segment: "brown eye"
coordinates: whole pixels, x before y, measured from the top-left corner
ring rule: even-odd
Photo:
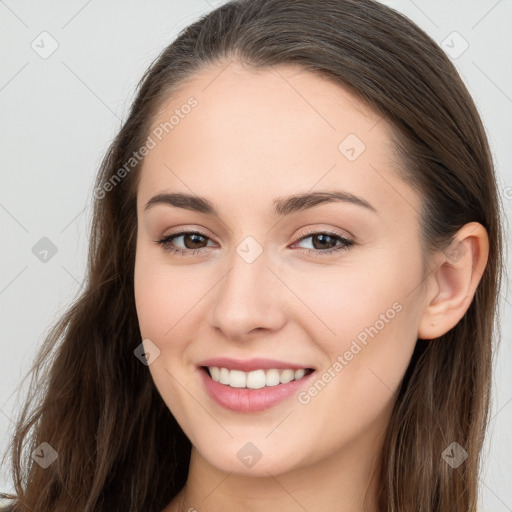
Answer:
[[[196,233],[188,233],[190,234],[186,234],[182,235],[185,247],[189,249],[194,249],[201,248],[201,244],[204,243],[201,239],[202,239],[206,238],[201,235]]]
[[[309,254],[319,255],[323,255],[347,249],[355,243],[335,233],[325,232],[314,232],[302,237],[297,243],[303,242],[309,239],[311,240],[310,247],[303,250]]]
[[[211,239],[204,234],[199,232],[180,232],[165,236],[161,239],[156,241],[157,244],[161,245],[166,252],[172,252],[184,255],[191,255],[200,252],[204,249],[208,249],[210,248],[204,244]],[[176,246],[176,244],[179,239],[183,240],[179,243],[182,243],[184,247]]]
[[[332,236],[321,233],[311,236],[313,241],[313,245],[315,249],[329,249],[335,247],[337,244],[337,240]]]

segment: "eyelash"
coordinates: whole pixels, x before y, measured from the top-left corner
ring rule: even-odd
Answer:
[[[341,242],[341,245],[326,250],[314,249],[302,249],[303,252],[310,255],[319,256],[330,255],[330,254],[349,249],[354,243],[353,241],[343,237],[337,233],[325,231],[311,231],[307,232],[301,232],[296,243],[300,242],[315,235],[326,235]],[[180,236],[187,235],[199,235],[207,239],[210,239],[205,233],[198,231],[181,231],[183,232],[174,233],[166,236],[161,239],[154,241],[161,246],[165,252],[177,254],[181,256],[191,256],[212,248],[189,249],[185,249],[173,247],[169,244],[171,240]]]

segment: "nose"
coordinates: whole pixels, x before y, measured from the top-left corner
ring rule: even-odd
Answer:
[[[209,319],[210,325],[220,332],[223,337],[235,341],[246,341],[257,332],[266,331],[275,331],[281,329],[286,322],[287,314],[287,305],[291,300],[290,293],[277,276],[279,272],[275,270],[276,265],[271,262],[265,249],[254,261],[247,260],[234,250],[230,263],[230,268],[215,288],[217,292],[212,295],[214,305],[209,311]]]

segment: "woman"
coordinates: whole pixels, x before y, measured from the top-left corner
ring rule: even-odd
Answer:
[[[400,14],[371,0],[241,0],[225,4],[185,29],[144,74],[129,116],[106,155],[98,175],[86,290],[53,331],[35,364],[39,369],[56,346],[42,402],[26,406],[13,442],[15,496],[9,510],[152,511],[205,510],[476,511],[479,460],[488,412],[493,335],[501,271],[501,226],[494,171],[486,137],[475,106],[451,62],[427,35]]]

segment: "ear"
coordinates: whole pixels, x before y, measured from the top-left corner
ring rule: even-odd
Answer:
[[[458,231],[449,247],[437,253],[434,259],[435,269],[427,279],[428,285],[424,308],[418,328],[418,339],[434,339],[444,334],[454,327],[464,315],[472,302],[476,290],[487,263],[489,246],[487,231],[482,225],[476,222],[466,224]]]

